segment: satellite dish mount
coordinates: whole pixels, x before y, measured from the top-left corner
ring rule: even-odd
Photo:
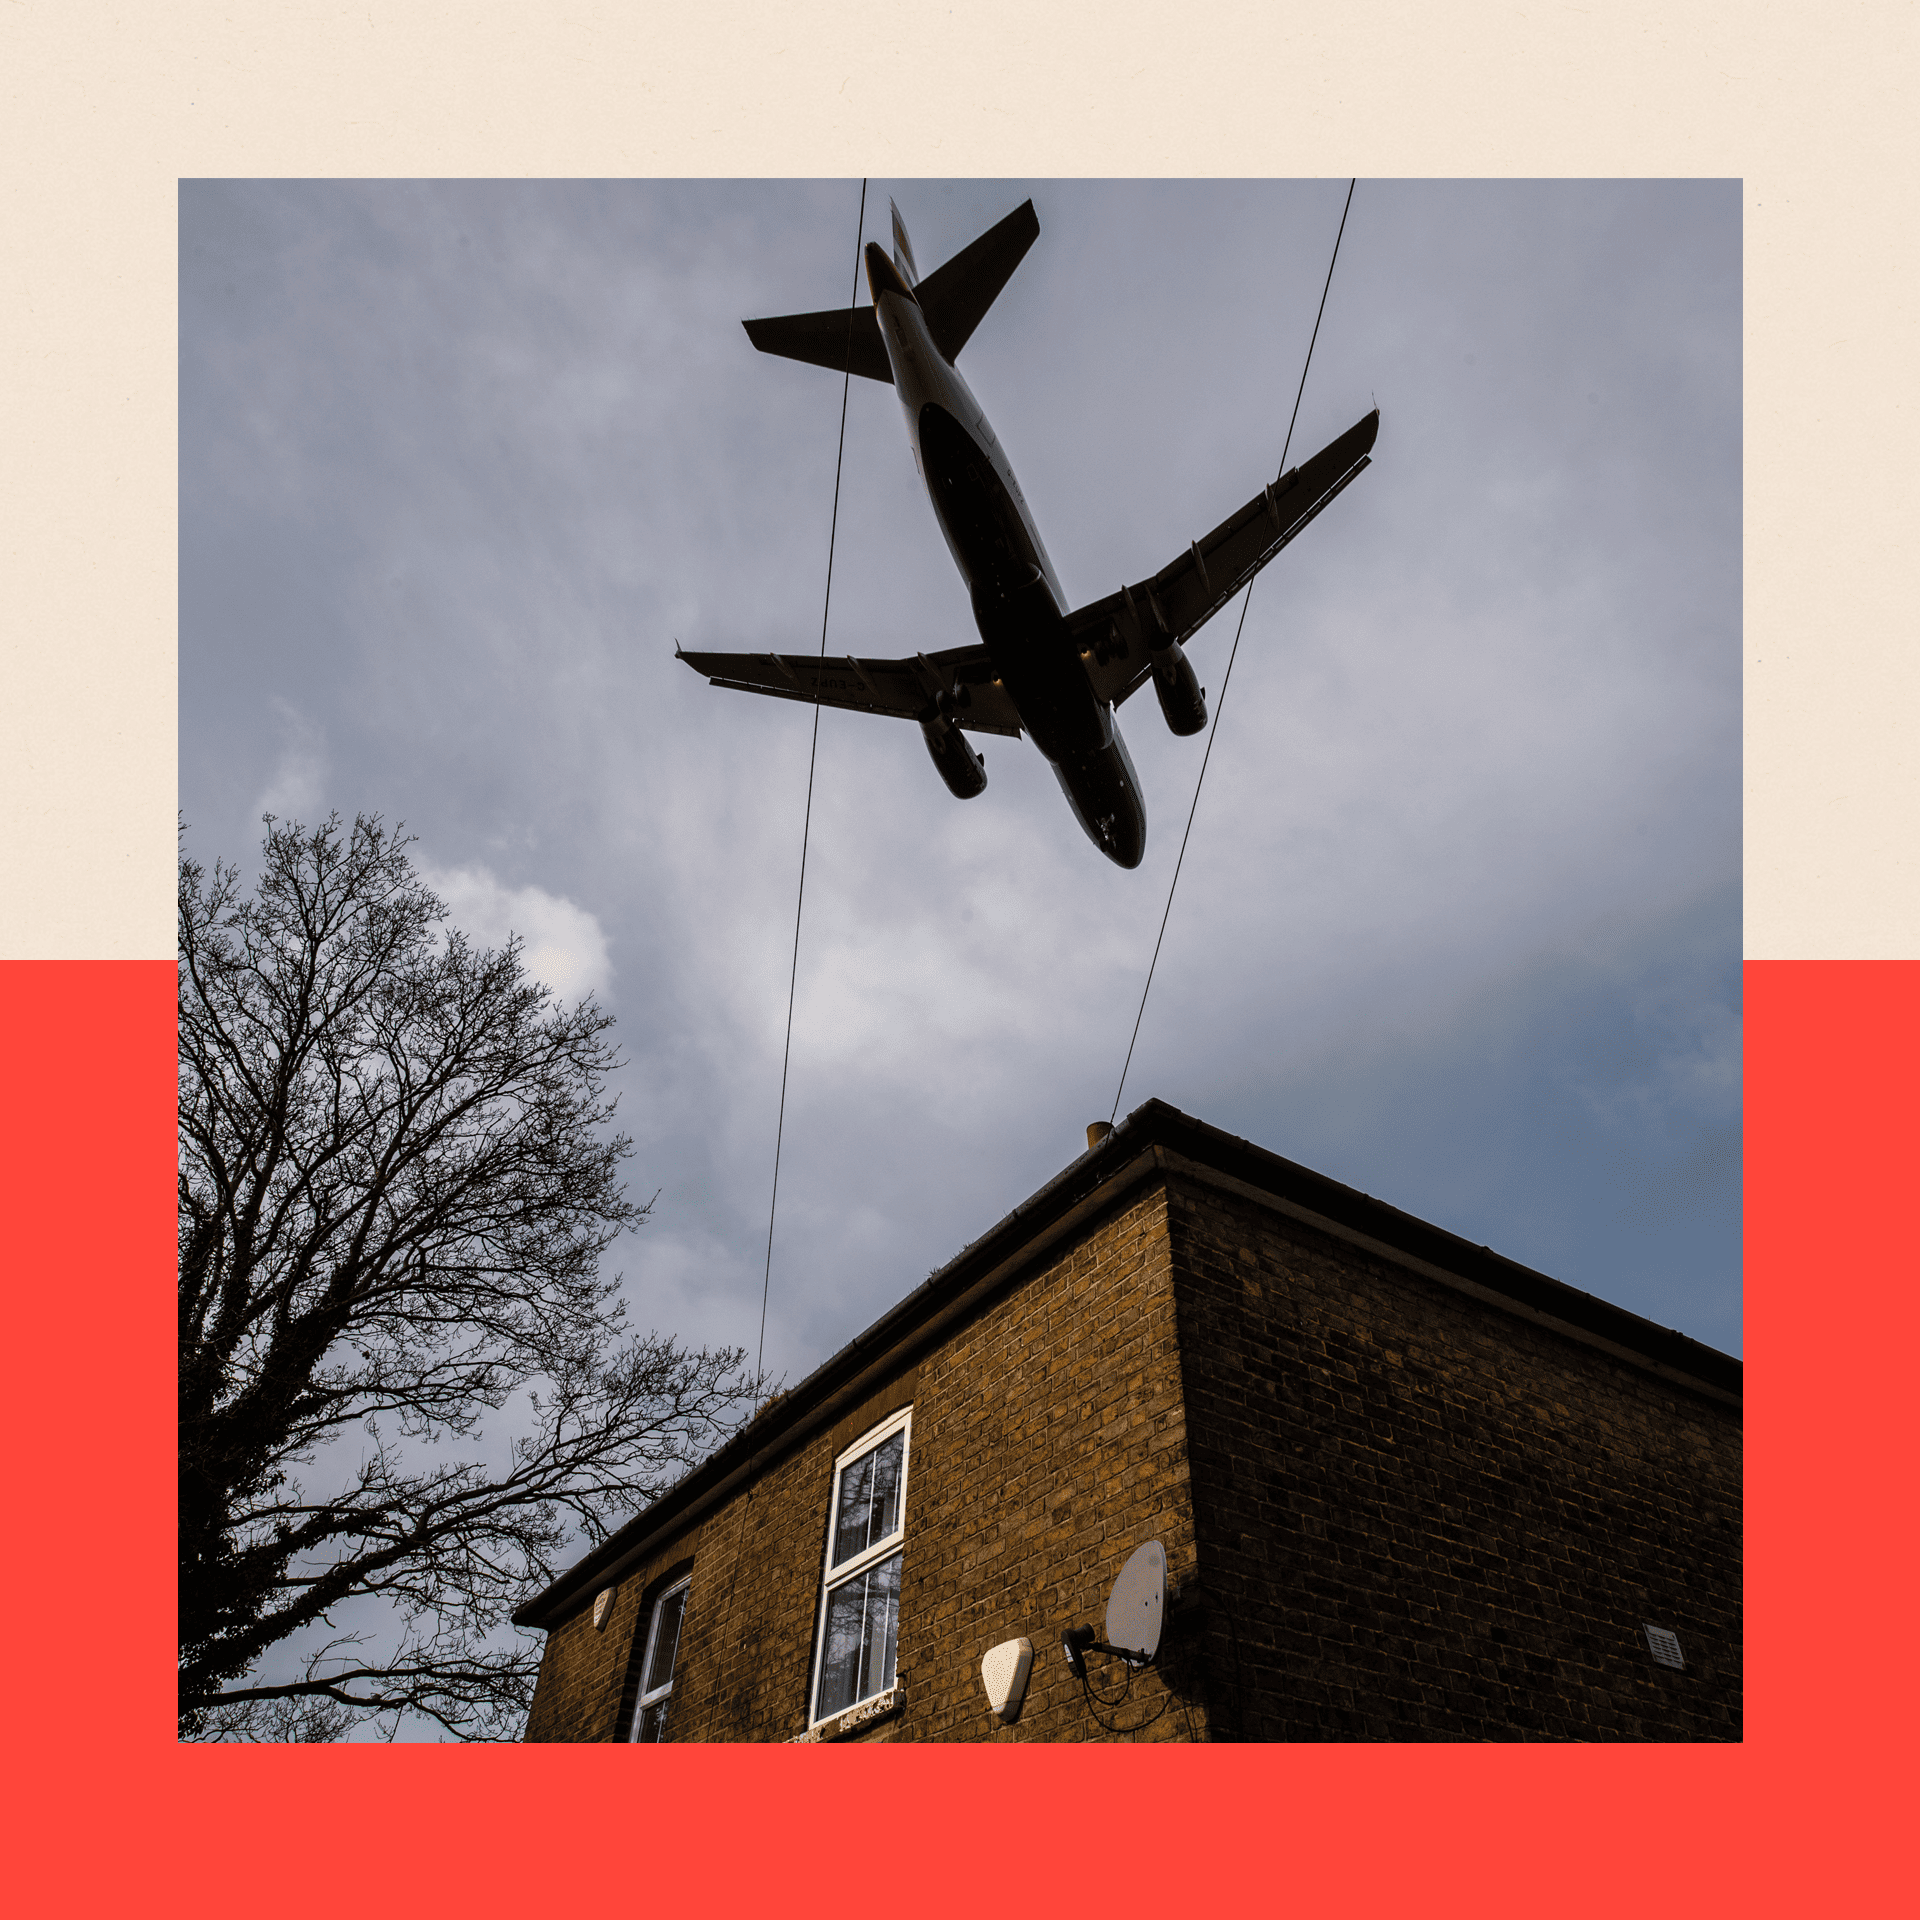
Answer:
[[[1075,1678],[1085,1679],[1085,1653],[1094,1651],[1125,1660],[1130,1667],[1143,1667],[1152,1663],[1158,1649],[1165,1607],[1166,1561],[1161,1543],[1152,1540],[1136,1550],[1124,1566],[1111,1591],[1106,1613],[1106,1639],[1098,1639],[1093,1625],[1065,1628],[1061,1635],[1062,1652]]]

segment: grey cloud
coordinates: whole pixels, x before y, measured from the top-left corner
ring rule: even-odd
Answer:
[[[1376,465],[1257,585],[1127,1098],[1161,1097],[1653,1317],[1737,1349],[1740,495],[1740,225],[1730,183],[1360,183],[1290,457],[1383,405]],[[245,855],[284,747],[278,701],[325,737],[327,803],[406,819],[426,860],[568,902],[605,932],[638,1187],[663,1189],[656,1221],[618,1252],[641,1318],[705,1340],[751,1340],[757,1327],[811,715],[707,687],[672,658],[672,646],[817,648],[842,392],[830,375],[752,353],[740,317],[838,304],[851,290],[858,183],[596,183],[191,183],[181,190],[182,799],[195,852]],[[1112,1096],[1204,742],[1171,740],[1138,701],[1123,716],[1149,798],[1148,862],[1125,875],[1087,846],[1030,745],[988,741],[989,792],[952,803],[910,728],[823,714],[769,1322],[769,1363],[803,1373],[1068,1160]],[[1014,460],[1069,592],[1087,599],[1158,565],[1274,473],[1338,219],[1343,183],[874,182],[868,234],[895,193],[928,267],[1032,193],[1043,233],[962,362]],[[915,479],[891,393],[859,381],[849,396],[829,645],[890,654],[968,640],[968,605]],[[1193,648],[1217,704],[1233,628],[1226,614]]]

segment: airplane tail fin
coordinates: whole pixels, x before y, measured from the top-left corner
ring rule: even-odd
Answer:
[[[914,289],[934,341],[949,363],[954,362],[1038,235],[1039,225],[1030,199],[922,281],[915,270],[911,243],[896,206],[891,208],[895,266]],[[743,325],[756,349],[891,384],[892,374],[874,310],[868,307],[745,321]]]
[[[890,199],[890,209],[893,238],[893,259],[909,289],[916,286],[919,278],[913,255],[911,242],[897,204]]]

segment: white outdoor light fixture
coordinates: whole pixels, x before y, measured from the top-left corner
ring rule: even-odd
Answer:
[[[1018,1718],[1029,1680],[1033,1650],[1031,1640],[1023,1636],[997,1645],[988,1651],[982,1662],[982,1676],[991,1710],[1009,1725]]]

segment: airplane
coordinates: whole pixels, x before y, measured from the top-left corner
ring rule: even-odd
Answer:
[[[965,734],[1028,735],[1050,764],[1076,819],[1100,851],[1123,868],[1137,868],[1145,853],[1146,817],[1140,784],[1114,709],[1151,679],[1166,723],[1177,737],[1198,734],[1207,723],[1205,696],[1183,644],[1367,467],[1380,422],[1377,408],[1308,460],[1287,471],[1153,575],[1072,611],[1007,457],[955,362],[1039,232],[1031,199],[922,280],[897,206],[891,206],[894,253],[871,241],[862,255],[873,305],[742,322],[755,349],[893,385],[905,418],[910,449],[948,547],[969,591],[979,643],[897,659],[675,651],[714,685],[916,721],[940,777],[957,799],[971,799],[987,786],[984,764]]]

